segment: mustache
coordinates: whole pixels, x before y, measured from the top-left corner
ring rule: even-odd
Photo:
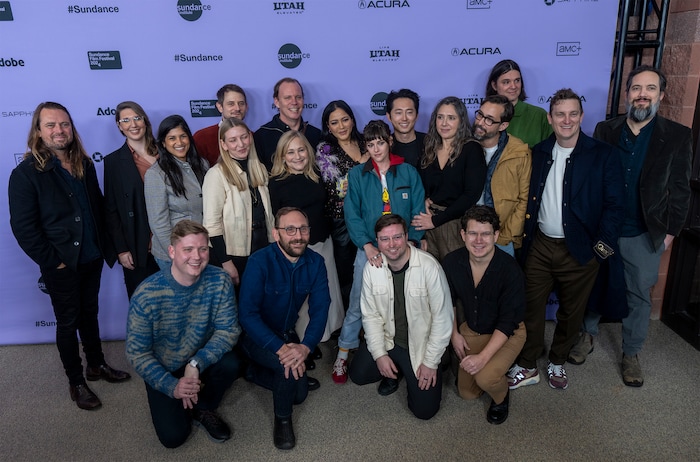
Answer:
[[[308,240],[302,239],[295,239],[290,241],[290,244],[308,244]]]

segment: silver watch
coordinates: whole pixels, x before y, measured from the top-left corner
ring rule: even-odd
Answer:
[[[193,359],[190,360],[188,364],[193,367],[198,369],[199,371],[199,364],[197,360],[193,358]]]

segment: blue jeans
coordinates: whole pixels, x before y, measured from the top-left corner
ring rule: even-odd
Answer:
[[[496,244],[497,247],[510,255],[515,258],[515,253],[514,246],[513,242],[509,242],[508,244],[504,245],[500,245]]]
[[[252,362],[249,366],[251,370],[251,377],[254,383],[273,392],[273,404],[275,417],[286,418],[292,416],[293,405],[302,403],[308,395],[308,381],[306,373],[297,380],[289,372],[289,377],[285,378],[284,366],[280,362],[279,357],[274,353],[256,344],[254,340],[248,335],[243,335],[241,343],[242,349]],[[298,337],[293,332],[288,334],[290,337],[285,342],[299,343]]]
[[[183,406],[181,399],[172,398],[156,390],[146,383],[147,396],[153,424],[158,438],[165,447],[174,448],[183,445],[191,431],[191,420],[190,413]],[[198,397],[198,402],[195,406],[196,409],[214,411],[219,405],[226,390],[230,387],[234,380],[240,376],[241,362],[234,350],[222,355],[220,360],[209,367],[200,374],[200,379],[205,386],[202,387]],[[172,373],[175,377],[180,378],[184,375],[184,367]]]
[[[635,237],[620,237],[619,242],[620,252],[624,265],[624,275],[627,292],[627,301],[630,314],[622,320],[622,343],[623,353],[628,356],[634,356],[641,350],[647,334],[651,309],[651,289],[658,279],[658,270],[661,257],[665,249],[654,249],[651,239],[647,232]],[[592,335],[597,335],[599,331],[598,324],[601,317],[598,313],[587,312],[584,319],[583,330]]]
[[[366,254],[362,248],[358,248],[354,262],[354,269],[352,286],[349,301],[349,306],[345,316],[338,342],[339,348],[349,349],[353,349],[358,347],[360,343],[359,338],[359,333],[362,327],[362,317],[360,304],[362,285],[362,278],[363,270],[368,260]]]

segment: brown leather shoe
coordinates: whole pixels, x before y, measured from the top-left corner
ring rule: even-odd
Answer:
[[[86,379],[89,381],[96,381],[100,379],[103,379],[111,383],[122,382],[130,379],[131,378],[130,374],[124,371],[116,370],[105,364],[96,367],[87,366],[86,371]]]
[[[99,408],[102,404],[98,397],[91,391],[87,385],[88,384],[84,384],[72,385],[70,387],[70,391],[71,399],[76,402],[78,407],[85,410],[94,410]]]

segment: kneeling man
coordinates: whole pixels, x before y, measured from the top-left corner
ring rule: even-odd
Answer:
[[[455,305],[461,304],[461,309],[456,309],[455,321],[452,336],[452,344],[459,359],[458,388],[460,396],[465,399],[475,399],[485,391],[493,398],[487,414],[488,423],[502,424],[508,416],[509,400],[509,391],[506,373],[520,352],[525,342],[526,332],[523,321],[525,310],[525,279],[516,261],[505,252],[495,246],[499,236],[499,218],[494,209],[487,206],[474,206],[467,211],[461,220],[461,235],[466,247],[452,252],[445,257],[443,264]]]
[[[400,377],[405,375],[408,389],[408,407],[417,418],[428,420],[436,414],[440,406],[442,387],[442,376],[439,369],[441,359],[449,342],[453,321],[453,310],[447,281],[439,263],[432,255],[408,245],[407,224],[400,215],[388,214],[379,218],[375,226],[378,248],[384,257],[382,267],[365,264],[362,282],[361,302],[362,320],[365,337],[350,367],[349,374],[351,380],[359,385],[381,381],[378,391],[380,395],[388,395],[397,390]]]
[[[215,412],[225,392],[239,375],[240,361],[232,350],[240,334],[236,305],[231,278],[221,269],[209,265],[209,238],[207,230],[201,225],[189,220],[182,220],[173,227],[168,253],[172,262],[171,266],[147,278],[137,289],[131,299],[127,325],[126,354],[128,360],[145,382],[152,419],[158,438],[165,447],[174,448],[184,443],[190,433],[192,421],[206,430],[211,439],[221,443],[232,436],[229,427]]]

